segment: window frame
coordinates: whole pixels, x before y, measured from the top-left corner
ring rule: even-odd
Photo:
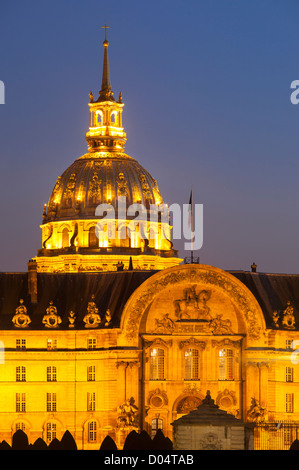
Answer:
[[[159,345],[151,347],[149,354],[149,380],[157,381],[161,380],[162,381],[166,380],[166,373],[165,375],[166,369],[166,353],[165,348],[164,348]],[[157,351],[157,355],[152,354],[155,351]],[[163,354],[158,355],[160,354],[159,353],[163,352]],[[154,361],[154,358],[158,358],[156,359]]]

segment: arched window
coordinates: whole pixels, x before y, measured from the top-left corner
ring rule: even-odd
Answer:
[[[96,116],[97,120],[96,118],[96,126],[102,126],[102,113],[98,111],[97,110]]]
[[[150,380],[164,380],[165,378],[165,358],[164,349],[160,348],[153,348],[150,352]]]
[[[151,428],[152,426],[152,432],[151,434],[152,440],[156,434],[158,430],[159,429],[163,430],[163,420],[159,418],[154,418],[153,420],[152,418],[152,423]]]
[[[57,438],[57,425],[55,422],[51,421],[46,423],[46,442],[49,443],[55,438]]]
[[[93,420],[88,422],[88,442],[96,442],[97,438],[97,422]]]
[[[99,247],[99,243],[98,239],[96,235],[96,230],[95,226],[94,226],[89,229],[89,247],[92,248],[97,248]]]
[[[199,380],[199,353],[198,349],[192,348],[190,348],[185,350],[184,360],[185,362],[185,380]]]
[[[65,227],[62,231],[62,247],[64,247],[62,248],[69,247],[69,230]]]
[[[15,431],[18,431],[20,428],[25,434],[26,432],[26,425],[24,421],[19,421],[21,422],[17,422],[15,425]]]
[[[117,113],[116,111],[112,111],[110,117],[110,124],[116,126],[118,125],[118,121],[117,117],[118,119]]]
[[[218,365],[219,375],[218,379],[221,380],[233,380],[233,350],[228,348],[224,348],[226,349],[220,349],[218,355]]]

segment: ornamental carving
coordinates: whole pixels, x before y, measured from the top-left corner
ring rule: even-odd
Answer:
[[[105,315],[105,324],[104,322],[105,327],[109,327],[111,323],[112,320],[111,313],[110,309],[107,309]]]
[[[222,441],[218,439],[218,435],[214,433],[209,432],[202,437],[204,438],[200,440],[199,447],[200,450],[222,450],[223,446]]]
[[[98,202],[100,198],[100,193],[101,181],[98,176],[97,172],[94,172],[91,180],[89,184],[89,190],[88,197],[90,202],[94,204]]]
[[[57,328],[62,322],[61,318],[60,317],[57,312],[57,308],[54,306],[52,301],[50,301],[49,306],[46,310],[46,315],[44,315],[42,322],[47,328]]]
[[[68,317],[69,323],[69,328],[74,328],[75,324],[76,316],[74,312],[72,311],[71,310]]]
[[[157,338],[152,341],[149,341],[144,339],[144,345],[145,349],[147,349],[152,346],[160,346],[168,348],[168,347],[172,346],[172,340],[166,341],[160,338]]]
[[[31,319],[27,313],[27,309],[23,303],[23,299],[20,299],[20,305],[16,308],[16,312],[12,319],[14,326],[20,328],[24,328],[28,327],[29,323],[31,323]]]
[[[124,176],[123,172],[119,172],[118,177],[117,183],[118,185],[118,195],[121,196],[126,196],[127,192],[127,182]]]
[[[259,401],[254,398],[251,398],[251,405],[247,413],[247,420],[253,422],[257,422],[257,423],[265,421],[266,409],[261,406],[259,402]]]
[[[171,333],[174,331],[175,327],[176,326],[174,321],[169,317],[169,313],[165,313],[161,319],[155,319],[155,332],[160,333],[165,333],[163,334]]]
[[[160,388],[156,388],[156,389],[149,392],[148,399],[148,403],[152,406],[158,408],[156,407],[161,407],[165,405],[168,405],[168,399],[167,394],[164,390],[160,390]]]
[[[210,312],[210,308],[206,304],[209,299],[212,293],[206,290],[201,290],[197,295],[196,290],[196,285],[193,285],[189,288],[185,288],[183,295],[183,299],[174,301],[175,313],[179,320],[186,319],[207,320],[211,320]]]
[[[220,341],[212,340],[212,347],[217,347],[221,349],[226,347],[235,348],[239,348],[240,346],[240,341],[238,340],[234,341],[230,339],[226,338],[224,338],[224,339]]]
[[[214,318],[208,321],[194,320],[175,320],[171,318],[169,313],[167,313],[158,318],[154,318],[155,325],[154,330],[150,331],[155,334],[160,334],[187,333],[214,334],[233,335],[234,333],[231,327],[231,321],[228,319],[222,319],[222,314],[219,314]]]
[[[265,325],[260,308],[252,293],[236,279],[226,273],[223,273],[216,268],[207,269],[195,268],[188,266],[180,266],[170,271],[158,273],[154,278],[146,282],[147,288],[141,288],[138,295],[133,295],[131,301],[126,305],[124,313],[125,323],[125,333],[127,341],[133,341],[138,339],[139,325],[145,309],[167,286],[183,283],[195,283],[204,284],[212,287],[216,287],[229,295],[232,302],[236,304],[243,316],[246,324],[248,336],[249,340],[258,340],[261,336],[262,329]]]
[[[132,398],[128,399],[116,409],[118,414],[117,419],[117,428],[120,429],[124,429],[130,427],[138,427],[138,408],[135,404],[135,401],[133,397],[130,397]]]
[[[201,399],[196,396],[192,395],[184,398],[178,403],[177,409],[177,413],[180,414],[188,414],[189,412],[194,410],[198,408],[198,407],[201,403]]]
[[[76,174],[74,173],[72,174],[71,174],[70,178],[66,186],[66,189],[64,195],[67,200],[70,197],[72,197],[74,190],[76,182]]]
[[[286,329],[295,329],[295,324],[294,307],[292,306],[290,301],[287,301],[287,303],[286,308],[282,311],[274,311],[272,317],[274,325],[277,328],[282,327]]]
[[[220,392],[219,392],[216,398],[216,404],[222,409],[228,409],[236,405],[237,404],[236,393],[227,389],[224,390]]]
[[[188,347],[195,347],[200,349],[203,350],[205,349],[205,343],[204,341],[200,341],[192,337],[190,339],[183,341],[182,340],[179,344],[180,349],[182,349]]]
[[[185,394],[192,395],[201,393],[200,392],[200,390],[196,384],[197,383],[188,383],[184,389],[183,392]]]
[[[91,299],[92,299],[88,304],[87,308],[87,312],[83,319],[83,320],[85,324],[85,328],[96,328],[100,325],[101,321],[101,318],[98,312],[98,309],[95,302],[94,301],[95,297],[93,294]]]
[[[231,321],[228,319],[222,319],[222,314],[217,314],[216,317],[211,320],[209,326],[212,333],[213,334],[233,334],[233,332],[231,328]]]

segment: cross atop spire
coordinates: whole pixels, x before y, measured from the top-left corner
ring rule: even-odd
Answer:
[[[105,25],[100,28],[104,28],[105,30],[105,42],[107,42],[106,31],[106,30],[110,28],[111,27],[106,25],[106,21],[105,20]]]
[[[99,93],[100,95],[98,99],[98,101],[114,101],[113,94],[111,90],[110,73],[109,68],[108,49],[109,43],[107,40],[107,36],[106,32],[109,27],[110,29],[109,25],[108,27],[105,20],[105,26],[100,27],[105,29],[105,39],[103,43],[104,49],[103,73],[102,78],[102,85],[101,89]]]

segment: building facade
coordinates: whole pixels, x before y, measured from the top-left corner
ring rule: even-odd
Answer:
[[[170,222],[159,214],[152,225],[148,226],[150,206],[162,204],[163,200],[156,182],[138,162],[124,153],[126,137],[122,122],[123,103],[121,94],[116,102],[111,89],[108,56],[108,42],[105,36],[102,88],[97,99],[90,93],[90,126],[87,133],[88,153],[77,159],[58,179],[43,213],[42,230],[42,247],[29,263],[27,273],[0,273],[0,337],[2,348],[0,371],[0,440],[11,442],[12,434],[18,429],[24,429],[31,443],[41,436],[48,444],[54,437],[61,438],[66,429],[73,434],[79,449],[97,449],[109,433],[120,449],[129,431],[145,429],[152,437],[159,428],[172,440],[172,422],[199,406],[209,390],[219,408],[246,422],[263,423],[299,422],[299,375],[296,349],[298,340],[299,276],[258,273],[254,264],[251,271],[225,271],[215,267],[196,263],[184,264],[172,247]],[[116,236],[111,236],[109,223],[97,225],[104,215],[96,212],[99,204],[106,204],[115,208]],[[144,216],[136,222],[127,209],[132,204],[141,204],[146,208]],[[118,205],[119,197],[125,197],[125,208]],[[140,237],[141,229],[149,236]]]

